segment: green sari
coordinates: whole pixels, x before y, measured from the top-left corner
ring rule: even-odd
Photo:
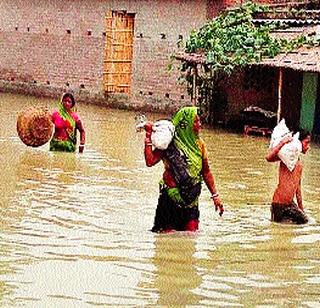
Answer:
[[[173,116],[172,121],[175,127],[175,135],[173,141],[175,148],[179,151],[186,161],[184,178],[188,177],[188,187],[185,188],[190,192],[194,187],[195,191],[195,196],[187,199],[183,191],[183,185],[181,179],[179,184],[179,179],[175,176],[178,186],[179,187],[171,188],[167,188],[168,196],[176,203],[185,207],[194,207],[198,206],[198,198],[200,194],[202,177],[201,173],[202,169],[202,153],[199,147],[199,136],[195,133],[193,128],[195,119],[197,115],[197,107],[185,107],[181,109]],[[184,168],[181,166],[177,167],[178,161],[177,159],[171,159],[171,169]]]
[[[168,170],[175,181],[176,187],[168,187],[163,178],[160,182],[160,193],[153,227],[150,231],[159,232],[174,230],[181,231],[189,230],[188,227],[189,222],[198,223],[200,213],[198,207],[202,178],[202,148],[200,145],[201,141],[197,133],[194,132],[194,124],[197,114],[197,107],[184,107],[173,116],[172,121],[175,127],[175,135],[168,147],[163,153],[163,159],[168,166]]]
[[[76,135],[76,122],[74,118],[72,116],[64,107],[62,102],[59,102],[58,107],[58,111],[56,115],[55,113],[55,118],[54,122],[57,122],[64,123],[63,131],[67,134],[68,137],[67,140],[63,140],[59,138],[59,132],[55,131],[55,133],[53,137],[50,142],[50,150],[53,151],[57,151],[74,152],[76,149],[77,140]]]

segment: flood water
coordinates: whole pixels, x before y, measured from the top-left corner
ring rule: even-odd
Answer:
[[[222,218],[215,212],[208,190],[204,187],[200,200],[200,230],[194,234],[179,232],[168,234],[154,234],[149,231],[152,226],[158,195],[158,184],[163,168],[161,163],[151,168],[145,166],[143,152],[143,135],[135,132],[134,113],[78,103],[78,112],[84,123],[88,135],[84,154],[50,153],[48,144],[38,148],[27,147],[19,139],[16,132],[17,113],[29,105],[55,107],[55,100],[0,93],[0,165],[1,169],[0,190],[0,307],[45,307],[144,306],[253,307],[320,307],[320,186],[320,148],[313,144],[309,153],[302,157],[305,165],[302,184],[304,204],[311,223],[303,226],[283,225],[270,222],[269,204],[277,181],[277,164],[267,163],[264,158],[269,140],[263,137],[250,137],[204,128],[201,134],[207,145],[212,171],[216,179],[218,189],[225,205],[225,213]],[[155,120],[157,115],[148,115]]]

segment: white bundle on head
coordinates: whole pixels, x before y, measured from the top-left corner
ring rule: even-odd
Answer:
[[[284,145],[280,150],[278,154],[279,159],[285,164],[290,172],[294,169],[297,162],[300,154],[302,150],[302,145],[299,139],[299,131],[293,137],[292,141]],[[288,136],[292,137],[292,133],[289,130],[285,123],[283,118],[274,129],[272,134],[269,148],[273,148],[278,145],[280,141],[284,138]]]
[[[151,136],[151,140],[154,147],[163,150],[167,149],[168,146],[172,140],[173,136],[174,136],[175,128],[172,122],[168,120],[159,120],[153,124],[153,131]]]

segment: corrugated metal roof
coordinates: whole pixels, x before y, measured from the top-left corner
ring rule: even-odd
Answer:
[[[291,40],[300,36],[303,35],[311,37],[315,35],[317,30],[318,25],[310,25],[312,26],[296,27],[292,27],[276,30],[271,33],[271,36],[275,38],[279,38],[289,40]]]
[[[320,72],[320,47],[310,47],[312,48],[301,47],[295,51],[285,54],[279,54],[273,58],[267,58],[258,63],[258,65],[263,65],[268,66],[289,68],[301,71]]]
[[[306,19],[293,19],[281,18],[278,18],[274,19],[255,19],[254,18],[253,23],[258,25],[265,24],[269,24],[276,23],[282,25],[295,26],[312,25],[316,25],[320,24],[320,20],[318,19],[314,19],[310,18]]]
[[[288,53],[281,53],[273,58],[264,58],[261,62],[257,63],[252,63],[252,65],[260,65],[276,67],[280,67],[289,68],[301,71],[320,72],[320,47],[316,46],[311,47],[302,47],[298,49]],[[305,35],[314,36],[316,32],[317,26],[308,26],[304,27],[294,27],[273,32],[271,35],[278,38],[292,39],[298,36],[303,34]],[[206,62],[206,58],[205,54],[201,53],[192,53],[179,52],[175,56],[178,60],[182,60],[197,64],[203,64]]]

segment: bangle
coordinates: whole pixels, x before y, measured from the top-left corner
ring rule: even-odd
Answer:
[[[211,199],[215,199],[215,198],[219,197],[219,193],[215,192],[217,193],[215,193],[211,195]]]
[[[147,142],[146,141],[145,146],[152,146],[153,145],[152,142]]]
[[[84,144],[80,144],[79,147],[84,147],[85,145]]]

